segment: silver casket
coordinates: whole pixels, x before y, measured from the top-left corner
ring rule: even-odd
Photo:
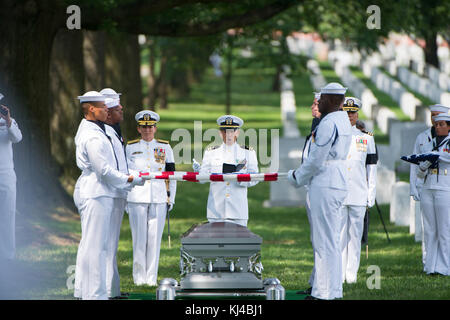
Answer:
[[[237,224],[226,222],[216,222],[192,226],[181,238],[181,250],[180,267],[181,277],[180,286],[182,290],[197,289],[254,289],[259,290],[263,288],[262,273],[263,267],[261,263],[261,250],[262,238],[250,231],[245,227]]]

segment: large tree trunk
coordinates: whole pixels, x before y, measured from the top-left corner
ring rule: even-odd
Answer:
[[[57,34],[54,41],[52,52],[50,68],[50,99],[51,117],[50,130],[52,155],[63,170],[64,177],[69,178],[76,179],[79,174],[79,170],[76,165],[75,158],[75,148],[74,139],[80,119],[83,117],[79,102],[76,97],[84,93],[84,83],[85,79],[83,63],[83,33],[80,31],[72,31],[61,29]]]
[[[158,85],[158,89],[159,107],[162,109],[167,109],[168,107],[168,89],[167,68],[167,64],[168,60],[167,53],[163,50],[162,55],[160,62],[160,71]]]
[[[148,38],[147,42],[149,51],[149,73],[147,79],[148,92],[147,95],[148,100],[147,104],[150,108],[150,109],[154,111],[157,97],[157,80],[155,67],[156,53],[156,44],[154,38]]]
[[[426,44],[424,50],[425,58],[425,62],[429,64],[434,66],[439,69],[439,61],[437,52],[438,48],[437,41],[437,33],[431,31],[426,35],[425,40]]]
[[[124,109],[124,120],[122,124],[123,134],[125,138],[130,139],[137,135],[136,129],[135,114],[142,109],[142,83],[140,73],[140,47],[138,41],[138,36],[121,33],[107,33],[106,37],[105,66],[105,86],[110,87],[117,91],[122,93],[121,98],[121,103]]]
[[[86,91],[99,91],[105,87],[105,47],[106,35],[105,31],[83,31],[84,36],[83,39],[83,43],[85,78],[85,85]]]
[[[9,12],[9,15],[1,15],[0,28],[0,87],[6,98],[1,102],[10,106],[12,116],[16,119],[21,129],[23,137],[22,141],[15,146],[15,167],[18,180],[17,187],[17,202],[19,212],[25,204],[32,204],[33,200],[54,195],[48,192],[48,186],[58,182],[51,179],[52,171],[55,167],[51,157],[50,138],[49,87],[49,67],[52,44],[58,28],[58,16],[52,8],[46,8],[50,4],[32,1],[21,2],[4,1],[0,3],[0,12]]]
[[[225,75],[225,86],[226,100],[225,113],[227,114],[231,114],[231,85],[232,73],[233,51],[234,44],[233,41],[233,36],[227,35],[227,50],[226,55],[227,67]]]

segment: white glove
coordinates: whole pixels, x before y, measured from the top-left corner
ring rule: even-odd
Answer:
[[[136,176],[134,176],[132,181],[130,183],[131,187],[138,186],[143,186],[145,184],[145,180],[140,177]]]
[[[412,195],[413,199],[416,201],[420,201],[420,196],[418,190],[415,190],[413,194]]]
[[[168,212],[169,212],[173,209],[174,205],[173,203],[169,203]]]
[[[299,187],[295,178],[294,175],[295,170],[289,170],[288,173],[287,178],[288,176],[288,182],[289,180],[290,184],[298,188]]]
[[[199,172],[201,168],[201,166],[193,157],[192,161],[193,159],[193,163],[192,167],[194,172]]]
[[[433,164],[429,161],[427,160],[425,161],[419,162],[419,167],[421,171],[425,171]]]
[[[368,200],[367,207],[370,208],[374,206],[375,202],[374,200]]]

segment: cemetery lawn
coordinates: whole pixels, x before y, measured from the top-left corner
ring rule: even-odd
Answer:
[[[424,275],[422,270],[421,245],[415,242],[407,227],[399,227],[389,223],[389,205],[382,205],[381,210],[392,242],[388,243],[376,209],[371,209],[371,220],[369,236],[369,258],[365,258],[365,247],[362,252],[357,284],[344,284],[344,299],[450,299],[450,277]],[[249,217],[248,229],[263,238],[262,250],[263,278],[277,277],[287,290],[306,289],[313,262],[308,222],[305,208],[263,208],[263,202],[271,197],[269,183],[260,183],[248,191]],[[79,217],[73,208],[54,207],[43,217],[31,217],[28,223],[41,232],[39,238],[26,245],[18,245],[17,266],[30,268],[27,276],[33,278],[25,291],[29,299],[73,299],[73,290],[67,289],[67,283],[71,284],[78,244],[81,235]],[[167,224],[162,241],[158,280],[169,277],[179,280],[180,237],[193,225],[206,221],[206,207],[209,185],[186,182],[178,182],[176,204],[170,215],[170,223],[172,247],[168,247]],[[223,80],[216,78],[209,71],[203,83],[195,86],[191,98],[183,101],[172,101],[168,110],[158,110],[162,120],[158,133],[159,138],[168,139],[172,130],[179,127],[193,131],[193,120],[204,120],[203,129],[215,126],[215,118],[224,113]],[[245,120],[244,128],[280,128],[279,94],[270,91],[270,76],[241,71],[235,73],[232,112]],[[132,241],[128,215],[124,214],[118,252],[118,261],[122,291],[133,293],[155,293],[156,287],[134,286],[132,276]],[[304,88],[304,95],[298,95],[303,89],[296,89],[298,112],[305,106],[305,115],[300,115],[300,119],[309,119],[305,128],[310,127],[309,107],[312,96],[310,88]],[[380,273],[379,282],[372,280],[375,275],[366,273],[369,266],[378,266]],[[179,165],[178,170],[190,170],[189,165]],[[300,76],[295,81],[306,82],[307,76]]]

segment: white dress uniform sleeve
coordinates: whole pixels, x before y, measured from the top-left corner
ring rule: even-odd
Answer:
[[[249,158],[247,168],[247,172],[250,173],[259,173],[258,163],[257,159],[256,152],[255,150],[249,150]],[[239,186],[244,187],[252,187],[256,185],[260,181],[250,181],[248,182],[239,182]]]
[[[205,174],[211,174],[211,155],[212,153],[208,150],[206,150],[204,154],[199,172],[200,175]],[[199,183],[203,184],[207,182],[205,181],[200,181]]]
[[[315,138],[314,142],[311,143],[310,150],[308,157],[302,165],[294,172],[297,183],[300,186],[308,185],[311,179],[320,169],[327,158],[332,146],[336,133],[336,129],[334,123],[330,121],[322,121],[319,125],[320,131],[316,130],[319,134]]]
[[[170,180],[169,184],[170,196],[170,200],[169,198],[170,203],[174,204],[175,203],[175,199],[177,186],[177,181],[173,180]],[[171,163],[175,163],[174,157],[173,150],[170,145],[168,145],[167,150],[167,158],[166,162]]]
[[[410,164],[410,195],[419,198],[418,195],[416,180],[419,179],[417,175],[419,170],[418,166],[414,164]],[[417,154],[418,152],[418,146],[420,142],[419,139],[419,135],[416,139],[414,146],[413,153],[413,154]]]
[[[22,139],[22,134],[16,121],[12,118],[11,119],[11,125],[8,129],[8,134],[9,140],[13,143],[17,143],[21,141]]]
[[[133,175],[133,177],[138,176],[139,176],[140,171],[138,167],[136,165],[134,161],[134,157],[131,156],[132,150],[132,148],[128,145],[126,145],[125,149],[127,162],[130,176],[131,175]]]
[[[377,168],[377,164],[378,156],[373,136],[368,136],[368,148],[366,164],[367,179],[368,189],[368,201],[367,203],[368,207],[372,207],[375,203],[376,195],[376,186]]]
[[[91,137],[86,144],[86,150],[92,169],[100,180],[116,188],[121,189],[127,187],[128,183],[128,176],[120,172],[116,169],[111,167],[104,156],[108,152],[104,150],[105,144],[97,137]]]

